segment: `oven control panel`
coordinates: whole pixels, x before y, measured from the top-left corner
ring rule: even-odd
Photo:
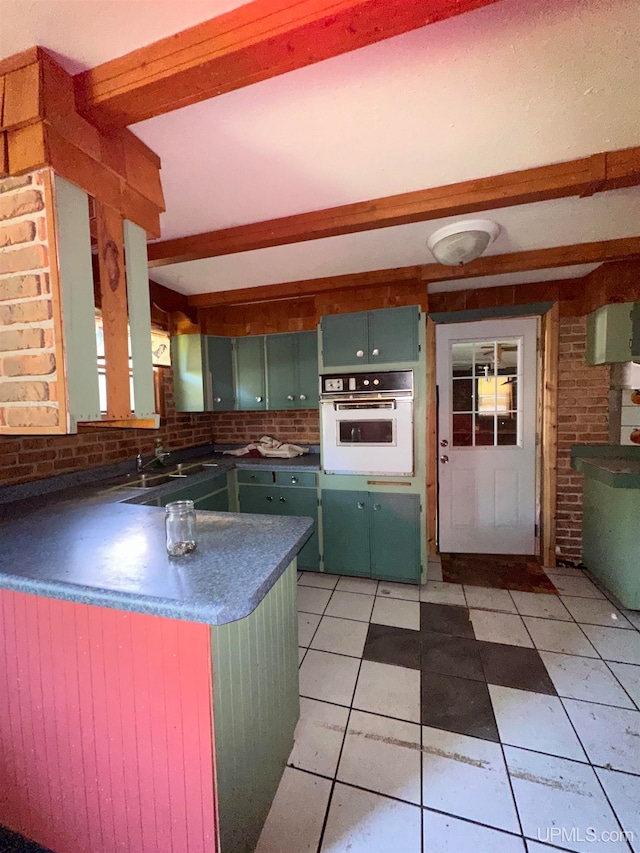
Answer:
[[[325,374],[320,377],[320,392],[321,396],[336,398],[356,395],[411,396],[413,392],[413,370],[402,370],[400,371],[391,371],[349,374]]]

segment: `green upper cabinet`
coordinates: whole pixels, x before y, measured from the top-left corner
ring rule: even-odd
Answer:
[[[631,313],[632,327],[631,354],[634,361],[640,361],[640,302],[633,303],[633,308]]]
[[[408,495],[391,493],[369,493],[369,499],[371,518],[371,576],[382,580],[420,582],[420,497],[414,494]]]
[[[323,367],[349,366],[360,364],[370,365],[417,361],[419,357],[419,306],[404,307],[346,314],[329,315],[322,318],[321,325],[323,340]]]
[[[179,335],[171,338],[171,358],[173,374],[175,409],[179,412],[205,412],[205,397],[203,363],[203,343],[201,334],[194,335]]]
[[[587,317],[587,333],[586,362],[590,365],[596,365],[628,362],[640,356],[640,319],[635,321],[636,334],[634,339],[634,318],[638,317],[638,303],[619,303],[602,306]]]
[[[232,339],[228,337],[212,336],[205,336],[204,341],[205,396],[208,410],[215,411],[229,411],[235,408],[235,393],[233,371]]]
[[[265,343],[267,371],[268,409],[273,410],[312,408],[318,408],[318,379],[317,334],[313,332],[300,332],[296,333],[266,335]]]
[[[266,410],[265,371],[265,362],[264,357],[265,339],[263,335],[239,337],[235,339],[235,373],[236,407],[240,410]]]

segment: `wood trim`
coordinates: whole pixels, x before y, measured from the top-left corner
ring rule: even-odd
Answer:
[[[559,305],[557,302],[542,319],[543,349],[542,425],[541,539],[541,553],[544,567],[555,567],[556,563],[555,547],[556,541],[557,471],[557,433],[559,346]]]
[[[107,406],[107,421],[125,421],[131,426],[131,404],[129,378],[127,290],[124,263],[124,250],[122,218],[116,210],[96,200],[95,204],[98,235],[98,256],[100,276],[101,307],[103,320],[106,372]]]
[[[351,233],[553,199],[581,195],[640,184],[640,146],[515,172],[351,204],[154,243],[149,246],[149,266],[153,267]]]
[[[8,57],[0,61],[0,75],[5,75],[23,67],[38,62],[42,54],[42,48],[35,46],[26,50]]]
[[[9,173],[8,148],[7,134],[0,131],[0,177],[6,177]]]
[[[188,297],[188,302],[191,307],[199,308],[214,307],[224,305],[242,304],[311,295],[326,291],[338,290],[345,288],[352,289],[364,287],[373,287],[393,283],[420,283],[420,267],[416,266],[393,269],[379,270],[285,283],[233,290],[199,294]]]
[[[256,0],[250,3],[81,73],[75,77],[76,99],[79,110],[97,126],[107,129],[126,126],[318,62],[492,3],[497,0],[360,0]]]
[[[94,422],[79,422],[78,425],[84,428],[93,428],[97,429],[108,428],[120,428],[155,429],[159,428],[159,416],[156,418],[138,418],[106,419]]]
[[[427,316],[426,338],[426,506],[427,544],[427,554],[429,558],[438,554],[437,535],[437,505],[438,501],[437,484],[437,398],[436,371],[436,323]]]

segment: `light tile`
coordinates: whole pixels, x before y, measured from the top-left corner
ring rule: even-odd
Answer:
[[[300,701],[300,717],[295,731],[294,746],[289,759],[289,765],[317,774],[334,777],[337,766],[349,713],[347,708],[302,697]]]
[[[560,600],[556,595],[545,594],[529,592],[523,592],[513,591],[512,596],[518,611],[521,615],[549,618],[567,621],[571,621],[571,616]]]
[[[560,700],[553,696],[493,685],[488,685],[490,693],[500,737],[502,743],[538,751],[585,762],[586,756],[578,740]]]
[[[420,601],[448,605],[457,605],[466,606],[466,601],[464,595],[463,586],[459,584],[438,582],[434,580],[428,580],[428,582],[420,587]]]
[[[360,663],[359,659],[309,649],[300,668],[300,695],[306,697],[348,706],[351,704],[357,678]]]
[[[420,671],[404,667],[364,660],[361,666],[352,707],[365,711],[419,723],[420,719]]]
[[[601,782],[624,831],[628,833],[630,845],[634,853],[640,853],[640,809],[638,805],[640,801],[640,777],[604,769],[596,768],[596,772]]]
[[[570,576],[583,578],[586,577],[584,570],[576,567],[568,567],[559,566],[551,568],[544,567],[543,570],[551,579],[554,576]]]
[[[636,705],[640,708],[640,666],[630,664],[614,663],[613,662],[608,665]]]
[[[304,647],[308,647],[315,632],[320,622],[322,617],[318,614],[299,612],[298,617],[298,645]]]
[[[572,841],[570,832],[579,832],[584,836],[591,826],[598,833],[615,831],[619,826],[601,789],[594,771],[590,766],[569,760],[507,746],[504,751],[525,836],[535,840],[548,840],[566,849],[589,853],[621,853],[627,846],[611,842]],[[559,840],[552,832],[565,830],[565,839]]]
[[[625,772],[637,773],[640,768],[640,711],[618,708],[575,700],[564,699],[564,705],[591,762],[598,765]]]
[[[321,572],[305,572],[298,582],[301,586],[305,585],[319,588],[330,589],[334,589],[339,579],[338,575]]]
[[[321,614],[323,613],[332,594],[331,590],[321,589],[297,584],[297,608],[299,612]]]
[[[625,628],[629,629],[633,627],[620,611],[615,608],[608,600],[563,596],[561,601],[577,622],[598,625],[615,628]]]
[[[386,797],[337,783],[333,795],[329,811],[321,853],[389,853],[394,850],[403,853],[421,853],[420,809],[416,806],[395,801]]]
[[[343,619],[327,616],[321,618],[319,626],[311,643],[311,648],[340,654],[353,656],[358,658],[362,656],[367,635],[368,623],[347,619]]]
[[[640,664],[640,633],[633,631],[622,631],[617,629],[587,625],[583,625],[583,630],[596,649],[604,659],[623,663]]]
[[[534,647],[520,616],[512,614],[470,609],[470,617],[477,640],[527,647]]]
[[[597,703],[613,705],[620,707],[633,708],[633,704],[613,676],[604,662],[598,659],[587,658],[553,652],[541,651],[540,655],[559,695],[566,698],[572,698]]]
[[[518,833],[519,827],[507,774],[500,745],[486,740],[423,726],[423,806],[479,822],[494,827]],[[473,792],[469,796],[462,792]]]
[[[472,608],[502,611],[512,613],[516,613],[516,607],[509,591],[502,589],[497,589],[471,585],[464,585],[463,589],[465,594],[468,607]]]
[[[507,833],[446,815],[439,814],[425,809],[423,815],[424,849],[428,853],[488,853],[526,853],[523,840]]]
[[[596,587],[594,583],[584,576],[580,577],[560,575],[548,575],[561,596],[573,596],[604,599],[604,594]]]
[[[413,724],[352,710],[336,778],[341,781],[420,805],[420,726]]]
[[[414,630],[420,630],[420,606],[418,601],[407,601],[395,599],[384,599],[377,595],[371,617],[371,622],[386,625],[404,628]]]
[[[307,649],[302,647],[299,647],[299,665],[301,664],[307,651]]]
[[[440,559],[436,560],[429,558],[427,564],[427,580],[432,581],[443,582],[443,578],[442,565]]]
[[[408,584],[379,581],[378,584],[377,595],[379,596],[414,601],[419,601],[419,597],[420,587],[412,584]]]
[[[336,590],[333,594],[325,613],[327,615],[367,622],[369,621],[374,602],[374,596],[345,592],[340,592]]]
[[[298,853],[316,853],[331,789],[331,781],[292,768],[286,767],[263,829],[255,853],[283,853],[286,849]]]
[[[636,628],[636,629],[640,630],[640,610],[628,610],[624,609],[624,614],[627,618]]]
[[[538,649],[596,658],[599,656],[579,626],[574,623],[533,617],[523,617],[526,626],[533,640],[534,644]]]
[[[367,578],[347,577],[340,577],[336,589],[342,592],[349,592],[363,594],[375,595],[377,590],[378,582],[379,581]]]

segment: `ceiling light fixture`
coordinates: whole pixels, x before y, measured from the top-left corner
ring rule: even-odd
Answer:
[[[500,225],[490,220],[470,220],[447,225],[434,232],[427,240],[427,246],[438,263],[449,266],[460,266],[478,258],[496,238],[500,231]]]

